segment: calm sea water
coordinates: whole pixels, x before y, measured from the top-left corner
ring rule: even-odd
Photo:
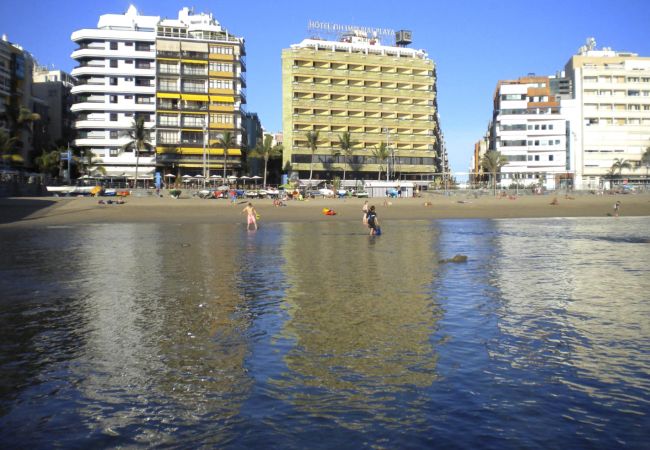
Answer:
[[[381,237],[369,237],[359,223],[266,224],[256,233],[234,225],[155,225],[127,224],[39,228],[2,228],[0,236],[0,448],[202,447],[253,448],[648,448],[650,433],[650,226],[649,218],[597,219],[386,221]],[[460,252],[470,257],[465,264],[438,263]]]

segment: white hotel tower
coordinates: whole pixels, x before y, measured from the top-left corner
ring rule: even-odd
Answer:
[[[78,78],[79,84],[71,90],[78,97],[71,109],[77,116],[75,126],[77,133],[75,144],[78,148],[91,150],[98,166],[104,167],[106,176],[134,178],[136,159],[133,150],[126,151],[122,148],[129,140],[126,134],[137,117],[144,117],[146,128],[153,130],[155,125],[155,53],[156,25],[160,20],[158,16],[140,16],[134,6],[130,6],[125,15],[109,14],[101,15],[96,29],[84,29],[73,32],[71,39],[80,46],[70,56],[80,64],[71,73]],[[138,179],[152,179],[155,168],[155,151],[139,155]],[[155,133],[151,132],[150,143],[155,146]]]

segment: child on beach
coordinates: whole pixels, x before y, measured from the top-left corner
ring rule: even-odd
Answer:
[[[368,227],[370,230],[370,235],[379,235],[381,232],[379,223],[375,209],[374,205],[370,207],[366,216],[366,220]]]
[[[619,216],[619,212],[621,203],[620,201],[616,201],[616,203],[614,205],[614,216],[617,217]]]
[[[254,227],[254,231],[258,229],[256,221],[257,215],[257,213],[255,209],[252,205],[253,204],[249,202],[245,208],[243,209],[241,213],[246,213],[247,215],[247,231],[248,229],[249,231],[251,223]]]

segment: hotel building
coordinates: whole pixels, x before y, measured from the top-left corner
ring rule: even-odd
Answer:
[[[650,57],[641,57],[634,53],[614,51],[608,48],[595,50],[595,41],[591,40],[572,57],[565,66],[566,74],[572,79],[575,107],[571,109],[570,145],[571,143],[570,164],[575,171],[575,184],[577,189],[596,189],[607,185],[615,159],[624,159],[631,163],[633,169],[623,169],[621,175],[631,183],[649,184],[645,170],[641,166],[641,156],[650,145]]]
[[[342,173],[345,164],[350,179],[377,179],[379,169],[384,168],[382,178],[388,163],[392,178],[413,179],[429,179],[440,170],[437,150],[440,144],[436,136],[438,132],[435,65],[424,51],[404,47],[410,40],[398,41],[399,46],[382,45],[377,38],[368,36],[365,32],[355,31],[344,34],[339,41],[307,39],[282,51],[284,166],[304,179],[308,178],[311,166],[314,179],[330,179]],[[343,156],[334,156],[339,149],[339,135],[347,131],[355,143],[350,161]],[[372,152],[383,142],[388,144],[390,155],[388,161],[377,161]],[[305,136],[310,131],[319,133],[319,140],[313,158]]]
[[[135,7],[130,6],[125,14],[101,15],[96,29],[85,29],[74,32],[71,39],[80,46],[70,55],[80,63],[71,73],[80,81],[71,91],[78,97],[71,110],[77,114],[75,146],[91,150],[98,165],[103,167],[108,177],[135,178],[136,155],[133,150],[123,148],[129,141],[127,134],[136,119],[143,117],[153,150],[139,153],[138,179],[152,179],[156,170],[176,174],[202,174],[204,146],[206,150],[206,164],[213,168],[223,167],[223,150],[211,147],[224,130],[231,130],[235,136],[235,145],[227,153],[233,169],[240,167],[241,124],[240,109],[245,100],[244,87],[243,39],[231,36],[208,14],[195,15],[187,8],[181,9],[177,19],[171,20],[139,15]]]

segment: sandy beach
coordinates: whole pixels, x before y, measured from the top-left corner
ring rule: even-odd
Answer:
[[[243,222],[245,218],[241,211],[249,200],[239,200],[234,206],[225,200],[190,198],[174,199],[166,195],[162,197],[148,196],[127,196],[125,204],[99,204],[100,198],[86,197],[66,197],[8,198],[0,199],[0,226],[41,226],[104,223],[233,223]],[[577,195],[568,199],[564,195],[523,196],[512,199],[487,196],[476,197],[457,193],[451,196],[437,195],[428,195],[421,198],[392,199],[386,203],[383,198],[369,199],[369,204],[375,204],[381,221],[412,219],[475,218],[537,218],[560,217],[604,217],[613,215],[613,205],[617,200],[621,202],[620,216],[650,216],[650,194],[606,195]],[[260,223],[269,222],[352,221],[361,220],[364,199],[350,198],[346,199],[314,199],[303,201],[289,201],[285,207],[274,207],[271,199],[251,200],[260,215]],[[337,213],[334,217],[322,214],[323,208],[333,209]],[[551,204],[556,197],[558,205]],[[102,198],[105,202],[111,198]]]

